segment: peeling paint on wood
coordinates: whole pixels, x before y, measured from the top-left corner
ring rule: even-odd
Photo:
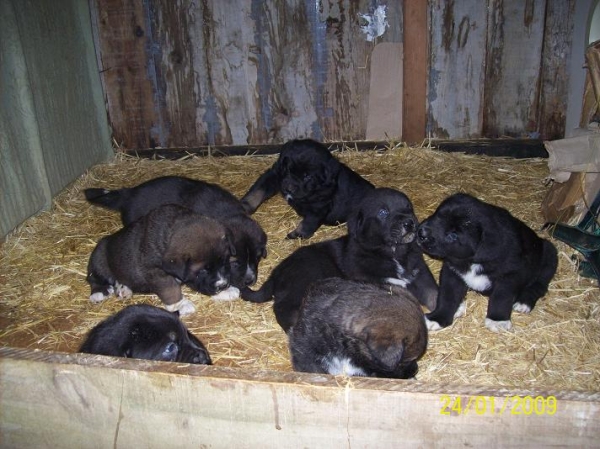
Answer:
[[[485,44],[487,25],[487,10],[485,2],[460,2],[440,0],[430,1],[431,45],[428,97],[428,135],[439,138],[472,138],[480,136],[483,117],[483,87],[485,72]]]
[[[158,0],[90,0],[104,87],[115,140],[128,149],[162,147],[180,148],[207,145],[250,145],[279,143],[292,138],[310,137],[322,140],[364,140],[366,135],[373,49],[379,42],[403,43],[406,37],[403,13],[407,1],[393,2],[382,0]],[[569,51],[572,28],[567,19],[576,0],[464,0],[430,0],[428,23],[423,23],[418,43],[409,39],[404,48],[404,73],[397,76],[400,84],[404,75],[404,123],[410,136],[427,135],[438,138],[470,138],[503,136],[559,136],[564,130],[567,75],[560,56]],[[369,42],[360,26],[377,11],[385,11],[386,26],[382,35]],[[429,61],[428,73],[413,74],[409,61],[417,61],[424,51]],[[415,113],[423,119],[409,117]]]
[[[489,0],[488,33],[488,41],[485,84],[483,134],[489,137],[509,136],[514,137],[523,137],[530,134],[536,134],[538,127],[539,95],[541,62],[543,46],[546,0],[529,0],[522,2],[503,0]]]

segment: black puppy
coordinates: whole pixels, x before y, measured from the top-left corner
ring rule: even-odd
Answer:
[[[241,200],[247,212],[252,214],[265,201],[280,192],[287,202],[303,219],[296,229],[288,234],[287,238],[309,238],[322,224],[333,225],[346,222],[353,208],[374,186],[348,167],[337,160],[323,144],[309,139],[303,140],[292,140],[283,145],[278,159],[273,166],[261,175]]]
[[[79,351],[83,353],[95,354],[142,359],[211,365],[210,356],[201,341],[188,331],[178,317],[177,313],[169,312],[163,309],[148,305],[139,304],[128,306],[95,326],[89,333]]]
[[[335,277],[378,284],[385,283],[407,288],[426,306],[431,307],[437,290],[435,281],[423,259],[420,250],[400,251],[405,259],[400,262],[395,258],[398,248],[407,245],[417,246],[414,242],[417,223],[410,200],[402,192],[387,188],[372,189],[362,200],[348,222],[348,234],[342,237],[301,247],[277,265],[260,289],[255,292],[249,289],[242,290],[242,298],[252,302],[265,302],[274,297],[273,309],[278,322],[286,333],[294,324],[304,296],[310,284],[318,280]]]
[[[394,293],[381,287],[335,278],[312,283],[305,298],[296,323],[289,332],[289,345],[293,367],[297,371],[338,375],[383,377],[404,379],[414,377],[418,369],[417,361],[425,352],[427,345],[427,330],[422,310],[415,298],[407,290],[399,290]]]
[[[230,271],[229,260],[235,253],[230,233],[220,222],[193,212],[189,209],[174,205],[159,207],[113,234],[101,239],[92,253],[88,265],[87,280],[91,287],[91,302],[101,302],[113,293],[125,298],[129,297],[134,293],[156,293],[170,311],[178,310],[182,315],[195,311],[193,304],[182,296],[181,283],[205,295],[213,295],[229,287]]]
[[[492,331],[507,330],[511,328],[510,316],[513,309],[519,312],[528,313],[533,309],[538,299],[545,295],[557,268],[557,251],[552,243],[540,237],[524,223],[511,215],[507,210],[481,201],[469,195],[460,193],[452,195],[442,202],[432,216],[423,221],[418,230],[418,243],[426,253],[443,261],[440,277],[439,294],[435,310],[427,315],[429,330],[436,330],[450,325],[455,317],[461,316],[465,312],[464,298],[469,288],[488,296],[489,301],[485,325]]]
[[[219,293],[214,299],[232,300],[239,297],[239,289],[255,283],[260,260],[266,256],[267,236],[257,222],[247,215],[240,201],[232,194],[218,185],[202,181],[176,176],[166,176],[153,179],[135,187],[112,190],[97,188],[86,189],[84,193],[89,202],[120,212],[124,226],[128,225],[157,207],[168,204],[176,204],[191,209],[200,214],[219,220],[230,229],[236,250],[236,254],[231,261],[231,281],[232,287]]]

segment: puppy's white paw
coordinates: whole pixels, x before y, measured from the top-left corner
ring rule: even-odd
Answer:
[[[224,290],[213,296],[212,297],[213,300],[220,301],[229,301],[234,300],[240,298],[240,290],[234,286],[230,286],[230,287]]]
[[[464,300],[460,305],[456,311],[454,315],[454,319],[459,318],[465,315],[466,311],[466,303]]]
[[[114,290],[113,286],[109,286],[107,290],[108,290],[108,294],[106,295],[105,295],[101,292],[97,292],[91,295],[90,296],[89,298],[92,303],[99,303],[107,299],[113,294],[114,294]]]
[[[494,332],[510,331],[512,327],[512,324],[510,320],[502,321],[495,321],[488,318],[486,318],[485,321],[485,327]]]
[[[115,292],[116,296],[120,299],[128,299],[132,297],[133,293],[131,289],[125,285],[121,284],[117,282],[115,288],[116,286]]]
[[[531,308],[529,305],[517,302],[513,304],[513,310],[522,313],[530,313],[532,309]]]
[[[187,315],[195,312],[196,310],[195,305],[189,300],[185,298],[174,304],[169,305],[165,305],[165,309],[171,312],[178,311],[180,316]]]
[[[425,317],[425,322],[428,330],[431,331],[436,331],[442,329],[442,328],[439,323],[438,323],[435,321],[431,321],[426,318]]]
[[[105,295],[101,292],[97,292],[93,294],[89,296],[89,298],[92,303],[99,303],[107,299],[110,295]]]

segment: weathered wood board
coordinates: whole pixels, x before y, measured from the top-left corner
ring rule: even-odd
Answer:
[[[55,2],[28,2],[7,0],[0,3],[0,238],[5,235],[26,218],[50,206],[52,197],[91,166],[113,155],[92,37],[88,4],[77,0],[62,0]]]
[[[353,448],[412,447],[590,447],[596,444],[600,435],[600,399],[597,393],[495,390],[433,385],[412,381],[360,378],[346,378],[309,374],[243,371],[237,369],[173,364],[96,356],[52,353],[6,348],[0,348],[0,446],[8,448],[80,448],[251,447],[349,447]],[[517,398],[539,397],[538,408],[520,405]],[[549,397],[556,397],[555,406],[550,407]],[[461,398],[461,407],[457,407],[457,398]]]
[[[408,141],[414,142],[426,137],[463,139],[500,136],[554,138],[564,135],[568,61],[573,31],[575,0],[497,0],[382,2],[339,0],[316,2],[307,0],[173,1],[90,0],[100,64],[115,139],[127,149],[198,147],[204,145],[251,145],[280,143],[291,138],[310,137],[322,140],[363,140],[367,138],[373,50],[379,43],[402,44],[404,51],[403,76],[397,77],[404,101],[397,106]],[[385,135],[368,134],[370,139],[385,139]]]
[[[489,0],[487,38],[486,73],[484,88],[484,100],[485,108],[483,124],[483,133],[490,138],[503,136],[522,137],[528,134],[533,134],[537,137],[539,109],[539,101],[542,51],[543,51],[546,0],[529,0],[517,2],[501,0]]]
[[[485,72],[487,17],[487,2],[476,1],[450,2],[442,0],[430,1],[431,51],[429,71],[428,110],[428,136],[439,138],[468,138],[481,137],[484,108],[484,90]]]

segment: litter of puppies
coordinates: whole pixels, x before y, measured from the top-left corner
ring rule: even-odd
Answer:
[[[181,161],[151,161],[118,156],[113,163],[95,167],[56,199],[53,209],[28,220],[13,233],[2,246],[2,315],[5,321],[0,338],[2,344],[74,352],[90,329],[101,320],[120,310],[132,300],[109,299],[99,304],[89,303],[89,289],[85,282],[87,260],[99,238],[120,230],[121,224],[117,214],[86,203],[82,192],[86,188],[100,186],[113,189],[134,186],[160,175],[179,175],[215,183],[226,188],[241,199],[258,175],[274,164],[276,157],[189,158]],[[466,297],[467,314],[446,329],[430,334],[427,351],[419,361],[418,379],[426,381],[464,383],[480,385],[527,386],[537,385],[549,388],[594,389],[600,376],[597,351],[599,311],[595,284],[578,278],[569,257],[569,248],[553,241],[559,250],[558,269],[546,295],[531,314],[512,314],[513,331],[496,334],[482,330],[488,300],[470,290]],[[421,221],[431,215],[443,199],[455,192],[464,191],[487,202],[504,207],[536,232],[542,227],[539,206],[547,188],[542,182],[547,173],[546,160],[515,160],[434,152],[428,149],[395,147],[383,152],[341,152],[335,156],[377,187],[390,187],[404,192],[412,201],[416,215]],[[292,369],[285,334],[275,321],[271,304],[252,304],[245,301],[217,303],[202,295],[185,290],[198,310],[193,314],[182,318],[187,327],[205,343],[215,365],[284,370]],[[260,264],[257,286],[262,285],[274,267],[299,247],[344,235],[347,226],[321,226],[309,240],[286,240],[287,233],[296,227],[298,216],[282,198],[273,198],[259,207],[253,217],[268,234],[267,257]],[[135,295],[134,301],[159,305],[158,297]],[[437,260],[425,258],[436,278],[441,266]]]

